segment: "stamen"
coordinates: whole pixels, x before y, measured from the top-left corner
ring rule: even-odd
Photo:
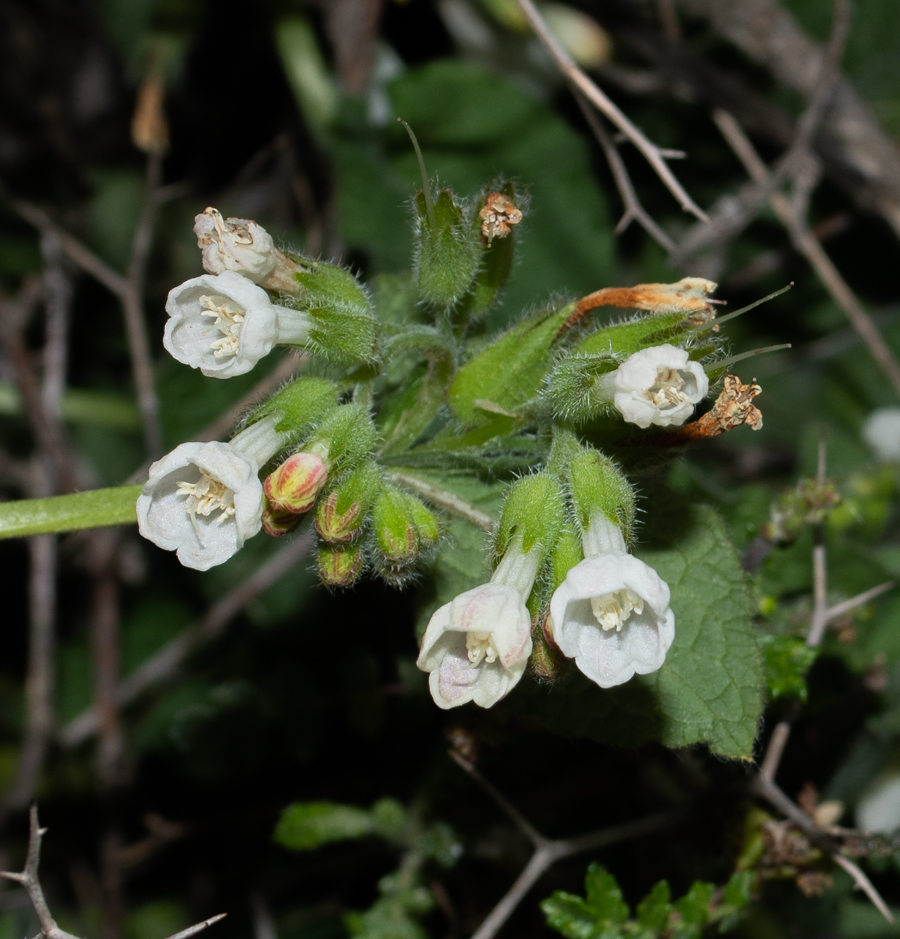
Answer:
[[[214,523],[218,527],[235,515],[234,492],[218,480],[201,471],[200,477],[195,483],[177,482],[177,495],[186,496],[184,507],[190,518],[198,539],[203,544],[202,532],[197,521],[197,515],[207,517],[217,510],[221,513]]]
[[[627,587],[621,590],[591,598],[591,607],[596,620],[604,631],[609,631],[614,629],[619,632],[632,614],[640,615],[643,611],[644,602],[642,598],[631,589]]]
[[[688,396],[681,390],[685,385],[685,381],[678,369],[657,367],[657,381],[644,392],[644,396],[660,408],[673,407],[677,406],[688,400]]]
[[[220,358],[237,355],[240,344],[240,336],[246,312],[243,308],[233,308],[228,299],[223,297],[201,296],[198,301],[207,308],[201,312],[201,316],[215,318],[215,327],[223,334],[223,338],[214,341],[209,345],[215,358]]]
[[[470,632],[465,635],[469,661],[474,665],[479,665],[484,659],[489,665],[498,659],[499,652],[494,645],[491,633],[485,632]]]

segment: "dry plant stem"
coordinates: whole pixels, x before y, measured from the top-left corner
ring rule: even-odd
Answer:
[[[777,191],[769,198],[772,208],[790,235],[796,249],[804,255],[834,300],[843,311],[896,391],[900,396],[900,366],[878,330],[805,222],[798,218],[786,197]],[[758,182],[766,182],[770,173],[733,116],[724,111],[715,110],[712,117],[728,142],[745,167],[751,178]]]
[[[826,624],[862,605],[893,588],[895,585],[895,581],[889,581],[861,593],[856,596],[830,608],[825,612],[824,617]]]
[[[773,782],[758,775],[754,787],[757,793],[781,812],[809,836],[811,840],[828,853],[835,863],[851,875],[858,889],[861,889],[876,908],[889,923],[894,924],[895,920],[889,908],[877,890],[859,866],[841,854],[839,848],[827,834],[816,826],[814,822]]]
[[[485,531],[490,532],[494,530],[495,522],[494,518],[456,495],[438,486],[404,473],[392,472],[387,475],[392,481],[418,495],[436,507],[462,518]]]
[[[361,98],[367,94],[383,0],[330,0],[323,4],[326,15],[326,27],[334,49],[338,74],[344,90],[350,96]]]
[[[669,42],[677,43],[681,41],[681,30],[673,0],[656,0],[657,14],[664,35]]]
[[[557,40],[531,0],[518,0],[519,5],[528,19],[537,36],[548,51],[565,78],[576,88],[636,146],[684,210],[690,212],[702,221],[708,222],[708,217],[693,201],[668,167],[663,157],[664,151],[653,144],[575,63]]]
[[[42,936],[46,939],[78,939],[59,927],[55,921],[46,902],[38,877],[40,843],[45,830],[39,827],[38,815],[36,805],[32,804],[30,811],[30,832],[27,856],[24,870],[20,873],[0,872],[0,876],[18,883],[25,888],[39,922]]]
[[[614,230],[617,235],[623,233],[632,221],[638,222],[666,251],[671,252],[675,249],[675,244],[653,220],[640,204],[624,164],[616,147],[610,138],[600,119],[577,89],[572,92],[583,115],[603,150],[624,205],[624,213]]]
[[[70,281],[64,265],[62,249],[57,236],[51,233],[41,233],[41,252],[44,260],[43,291],[45,302],[46,339],[43,355],[42,405],[49,419],[57,422],[61,421],[62,399],[66,381],[68,338],[69,308],[72,290]]]
[[[309,531],[294,539],[258,569],[254,574],[217,602],[199,622],[187,629],[146,660],[132,673],[117,685],[115,691],[115,701],[120,709],[136,700],[144,691],[174,677],[194,649],[220,635],[231,620],[249,603],[294,567],[310,550],[315,540],[313,532]],[[86,710],[66,724],[56,736],[60,745],[67,748],[76,746],[96,734],[99,729],[99,714],[95,706]]]
[[[25,692],[26,711],[24,737],[15,778],[12,787],[0,803],[0,822],[11,812],[24,808],[33,796],[54,728],[53,698],[55,665],[56,573],[57,564],[56,539],[52,534],[28,538],[29,566],[29,618],[28,659]]]
[[[159,421],[159,408],[154,382],[152,360],[143,309],[145,275],[158,206],[157,193],[161,179],[162,157],[159,152],[148,154],[145,200],[133,239],[131,256],[121,300],[139,409],[141,415],[146,451],[151,460],[162,455],[162,440]]]
[[[664,813],[568,839],[550,840],[541,835],[509,802],[501,793],[481,775],[474,765],[455,750],[450,750],[449,754],[460,767],[485,789],[488,794],[531,842],[535,848],[534,854],[513,885],[475,932],[471,939],[491,939],[503,925],[541,875],[557,861],[573,855],[639,836],[672,824],[680,817],[678,813]]]
[[[166,939],[187,939],[206,929],[210,926],[218,922],[226,917],[227,913],[222,913],[216,915],[177,933]]]

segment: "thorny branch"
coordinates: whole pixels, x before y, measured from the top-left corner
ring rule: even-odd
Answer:
[[[511,819],[534,846],[535,851],[528,863],[506,895],[502,898],[473,935],[471,939],[492,939],[543,873],[556,862],[573,855],[640,836],[673,825],[680,817],[680,813],[674,812],[661,813],[573,838],[552,840],[545,838],[480,774],[473,764],[456,751],[450,750],[450,755],[458,765],[476,781]]]
[[[836,863],[852,876],[858,887],[864,891],[870,900],[888,922],[894,923],[894,919],[883,899],[859,866],[842,855],[840,846],[810,818],[775,784],[774,779],[790,735],[792,722],[797,713],[795,708],[790,717],[779,722],[772,734],[764,758],[752,784],[755,791],[799,827],[818,845],[826,851]],[[840,607],[827,608],[827,565],[824,522],[815,525],[813,555],[814,605],[812,620],[806,643],[811,649],[820,646],[829,621]],[[824,439],[819,441],[817,479],[819,486],[824,486],[826,478],[826,451]],[[886,584],[867,592],[871,596],[888,589]],[[858,598],[847,602],[855,606]]]
[[[803,219],[799,217],[786,197],[781,192],[774,192],[769,199],[773,209],[789,233],[797,250],[804,255],[833,299],[843,311],[896,391],[900,396],[900,366],[875,325]],[[736,120],[728,112],[716,111],[713,116],[716,123],[751,177],[758,182],[766,182],[769,172]]]
[[[144,691],[175,676],[191,652],[199,645],[220,635],[231,620],[249,603],[291,569],[308,553],[314,542],[313,532],[308,531],[281,549],[246,580],[212,606],[202,619],[165,645],[116,686],[115,702],[121,708],[136,700]],[[96,734],[100,725],[100,714],[93,705],[62,727],[58,734],[58,742],[65,748],[76,746]]]
[[[664,159],[665,151],[655,145],[645,136],[572,59],[559,43],[531,0],[517,0],[536,34],[549,53],[568,82],[579,91],[634,144],[685,211],[689,211],[702,221],[709,222],[708,217],[693,201],[670,170]]]
[[[37,806],[32,804],[30,810],[30,831],[26,862],[22,872],[12,872],[0,871],[0,876],[19,884],[25,889],[39,922],[42,936],[46,939],[79,939],[59,927],[51,913],[40,884],[38,873],[41,840],[46,831],[39,826]],[[166,938],[168,939],[187,939],[219,921],[227,914],[219,914],[204,921]]]
[[[609,136],[600,119],[577,89],[572,92],[585,119],[603,150],[624,205],[624,213],[614,230],[617,235],[623,233],[632,221],[638,222],[666,251],[671,252],[675,249],[675,244],[663,230],[659,227],[642,206],[636,194],[627,171],[617,148]]]

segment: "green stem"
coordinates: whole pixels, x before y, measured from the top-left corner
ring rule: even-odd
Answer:
[[[430,226],[433,232],[437,228],[435,212],[430,190],[430,186],[422,153],[416,137],[408,123],[401,118],[396,118],[405,128],[409,136],[415,151],[419,165],[423,188],[423,194],[426,206],[426,210]]]
[[[0,539],[136,523],[136,501],[142,490],[141,484],[90,491],[41,499],[21,500],[0,503]]]

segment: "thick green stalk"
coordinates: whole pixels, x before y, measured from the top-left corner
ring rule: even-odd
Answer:
[[[40,499],[10,501],[0,504],[0,539],[136,523],[135,503],[142,489],[142,485],[132,485]]]

